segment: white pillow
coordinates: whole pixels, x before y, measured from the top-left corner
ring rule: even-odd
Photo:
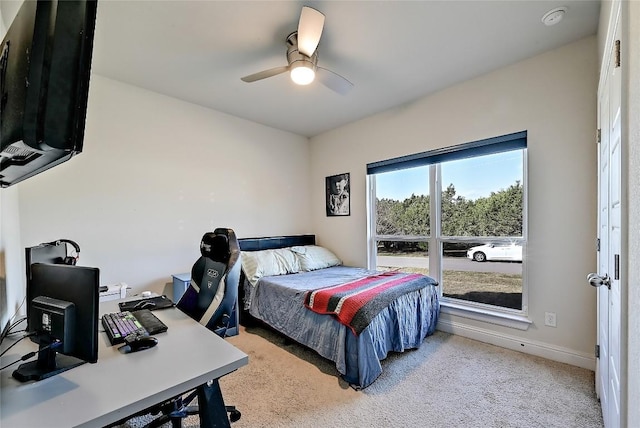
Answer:
[[[290,249],[295,253],[299,261],[301,271],[310,271],[343,264],[342,261],[333,253],[329,250],[323,247],[314,245],[309,245],[307,246],[295,246]]]
[[[299,261],[295,254],[288,248],[242,252],[242,268],[246,277],[252,285],[255,285],[260,278],[264,276],[281,275],[299,272],[301,269]]]

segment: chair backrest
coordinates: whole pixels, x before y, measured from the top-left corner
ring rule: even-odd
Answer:
[[[194,265],[191,272],[191,283],[177,304],[178,308],[208,328],[224,337],[237,299],[241,268],[240,257],[240,249],[233,229],[218,228],[211,232],[205,233],[200,243],[201,256]]]

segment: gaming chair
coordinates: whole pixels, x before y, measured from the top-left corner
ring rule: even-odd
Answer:
[[[211,232],[205,233],[200,244],[201,257],[195,262],[191,272],[191,283],[176,306],[185,313],[220,336],[225,337],[230,324],[237,300],[241,266],[239,245],[233,229],[218,228]],[[209,402],[223,402],[218,380],[210,381],[204,388],[189,393],[186,397],[179,397],[163,407],[163,416],[153,421],[149,426],[157,427],[169,421],[175,426],[180,426],[181,419],[189,415],[200,414],[200,427],[226,426],[229,421],[234,422],[240,419],[241,413],[233,406],[227,406],[223,409],[217,409]],[[197,395],[199,407],[189,405]],[[222,417],[227,418],[228,413],[228,421],[219,421]],[[219,400],[212,400],[215,395]]]

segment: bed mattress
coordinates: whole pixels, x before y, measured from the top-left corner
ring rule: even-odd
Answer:
[[[334,267],[293,274],[263,277],[253,286],[245,281],[245,309],[253,316],[294,340],[314,350],[323,357],[335,362],[336,369],[351,386],[357,389],[368,387],[382,372],[381,362],[389,352],[400,352],[420,346],[426,336],[434,333],[439,314],[438,294],[435,280],[423,275],[424,287],[401,296],[396,299],[373,318],[370,324],[358,336],[330,315],[317,314],[304,306],[304,298],[307,291],[355,280],[377,273],[367,269],[343,266]]]

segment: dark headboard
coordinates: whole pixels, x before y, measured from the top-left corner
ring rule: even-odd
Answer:
[[[290,235],[288,236],[252,238],[248,238],[238,239],[239,246],[242,251],[254,251],[287,247],[299,245],[315,245],[315,235]]]
[[[248,238],[238,239],[238,243],[240,247],[241,251],[255,251],[271,249],[282,248],[299,245],[315,245],[315,235],[289,235],[287,236]],[[240,303],[240,323],[246,326],[253,325],[256,321],[248,312],[244,307],[244,303]],[[239,290],[239,296],[240,302],[244,302],[245,296],[245,287],[241,286]],[[246,284],[244,271],[242,269],[241,274],[240,284]]]

